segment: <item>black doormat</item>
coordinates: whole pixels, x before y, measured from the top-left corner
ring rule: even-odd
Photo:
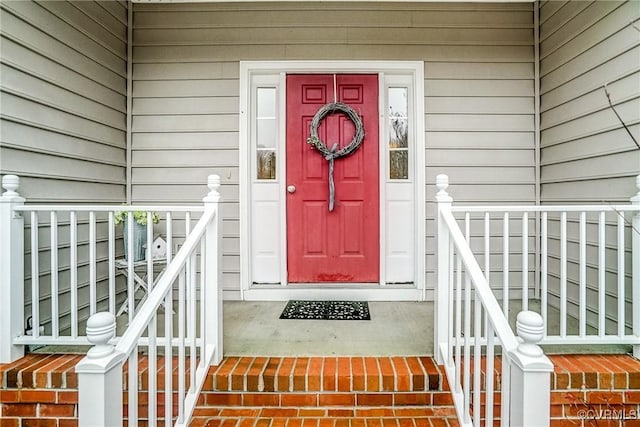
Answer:
[[[327,320],[370,320],[370,314],[367,302],[357,301],[316,301],[290,300],[287,304],[279,318],[282,319],[304,319]]]

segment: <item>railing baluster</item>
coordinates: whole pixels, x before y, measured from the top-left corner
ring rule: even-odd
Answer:
[[[207,271],[206,258],[206,239],[201,239],[200,252],[200,336],[201,340],[200,353],[200,357],[203,361],[205,357],[205,338],[204,334],[205,328],[205,315],[204,315],[206,307],[205,302],[205,298],[204,296],[206,292],[205,285],[206,281],[205,280],[208,273]]]
[[[51,305],[52,337],[59,337],[59,318],[58,289],[58,235],[57,212],[53,211],[50,214],[50,260],[51,270],[50,274],[51,280]],[[34,327],[40,327],[38,326],[34,325]]]
[[[195,274],[196,272],[195,265],[195,252],[190,256],[186,266],[186,292],[187,302],[186,310],[187,332],[187,341],[189,344],[189,389],[191,392],[194,385],[196,364],[195,346],[196,304]],[[191,231],[191,216],[188,211],[185,216],[185,225],[186,235],[189,235]]]
[[[77,213],[73,210],[70,214],[70,282],[71,332],[71,336],[75,339],[78,335],[78,290],[77,267],[78,263],[77,252]]]
[[[547,262],[548,258],[548,213],[543,211],[541,221],[541,258],[540,262],[541,266],[541,315],[544,319],[545,327],[548,325],[547,318],[548,281],[547,277],[548,271],[547,272],[548,266]]]
[[[503,218],[503,312],[508,319],[509,307],[509,212],[505,212]]]
[[[171,427],[173,424],[172,420],[173,414],[173,358],[172,354],[173,322],[173,315],[171,315],[173,308],[173,293],[170,289],[165,298],[165,312],[164,335],[165,339],[164,348],[165,372],[164,378],[165,386],[165,427]],[[170,257],[170,246],[167,249],[167,257]],[[168,225],[171,217],[168,213],[167,218]],[[171,226],[167,225],[167,230],[169,230]],[[167,231],[167,236],[169,240],[169,232]]]
[[[529,286],[528,281],[528,212],[524,212],[522,219],[522,310],[528,310],[528,290]]]
[[[470,340],[471,336],[471,282],[469,274],[465,270],[464,291],[464,342],[463,385],[465,422],[470,422],[469,416],[470,404],[470,384],[471,362]],[[465,213],[465,237],[467,242],[470,242],[470,213]]]
[[[37,212],[33,211],[31,213],[31,300],[32,322],[32,335],[37,338],[40,334],[39,329],[40,321],[39,302],[40,298],[39,285],[39,240],[38,235],[39,231],[38,218]]]
[[[138,371],[139,365],[137,348],[129,354],[127,371],[128,379],[128,425],[134,426],[138,426]]]
[[[490,216],[489,212],[485,212],[484,217],[484,251],[485,255],[484,262],[485,260],[484,270],[485,276],[490,286],[491,285],[490,278],[490,273],[491,269],[490,265],[491,263],[490,240]]]
[[[605,257],[606,245],[605,212],[603,211],[599,213],[598,232],[598,308],[598,331],[600,337],[604,337],[606,333],[605,316],[606,312],[605,307],[606,287],[605,276]]]
[[[115,230],[114,215],[113,211],[108,211],[108,235],[109,279],[109,312],[115,315],[116,313],[116,294],[115,271]]]
[[[455,345],[455,389],[457,393],[461,391],[460,377],[461,371],[461,346],[462,324],[461,318],[462,316],[462,260],[460,255],[456,253],[456,282],[455,311],[456,309],[455,318],[455,334],[456,338]]]
[[[448,331],[447,335],[448,341],[448,361],[449,365],[454,364],[454,357],[453,353],[454,343],[452,338],[454,335],[454,303],[455,299],[454,294],[451,290],[448,294],[449,298],[448,303]],[[450,287],[454,287],[454,274],[455,270],[454,257],[454,248],[453,241],[450,239],[448,256],[450,261],[449,266],[448,282]]]
[[[486,411],[485,418],[485,426],[493,426],[494,396],[494,359],[495,355],[494,348],[494,331],[490,321],[489,321],[487,313],[485,311],[485,322],[487,330],[486,366],[485,379],[485,385],[486,403],[485,407]]]
[[[148,336],[149,340],[148,349],[148,411],[149,427],[157,427],[157,377],[158,373],[157,364],[157,340],[156,336],[157,328],[157,316],[155,313],[149,322],[148,331]]]
[[[89,260],[90,282],[90,314],[95,314],[97,310],[96,276],[96,221],[95,212],[91,211],[89,214]]]
[[[587,286],[586,281],[586,212],[580,212],[579,233],[579,278],[579,334],[582,338],[586,336],[586,290]]]
[[[166,260],[168,266],[171,262],[172,258],[173,246],[173,234],[172,213],[167,211],[166,216],[166,241],[167,245]]]
[[[476,290],[474,293],[474,354],[473,358],[474,360],[473,399],[473,424],[476,426],[480,426],[481,416],[481,393],[482,391],[481,382],[482,362],[481,364],[482,350],[481,338],[482,314],[482,307],[480,299]]]
[[[147,223],[145,228],[146,234],[147,245],[146,252],[146,257],[147,264],[146,266],[147,272],[146,283],[147,281],[148,292],[152,291],[154,280],[154,261],[152,255],[153,229],[153,221],[152,212],[148,211],[146,215],[147,217]]]
[[[501,379],[501,426],[510,426],[509,407],[510,409],[510,395],[511,391],[510,382],[511,377],[510,366],[510,362],[509,357],[505,356],[504,351],[501,357],[502,368]]]
[[[617,243],[618,247],[617,252],[617,271],[618,293],[617,297],[618,303],[618,336],[623,337],[625,333],[625,305],[626,301],[625,288],[625,241],[624,232],[625,222],[624,213],[619,212],[617,216],[618,219],[617,224]]]
[[[560,283],[560,333],[561,337],[566,337],[567,298],[567,214],[565,210],[561,214],[561,258],[560,262],[561,264],[560,268],[561,270],[560,274],[561,278]]]
[[[133,224],[133,211],[130,211],[127,217],[127,238],[126,236],[127,244],[127,296],[128,318],[130,324],[133,319],[135,312],[135,296],[134,273],[134,265]]]
[[[185,283],[186,269],[182,268],[179,275],[178,286],[178,412],[177,421],[181,423],[184,421],[185,411],[184,403],[185,391]]]
[[[190,369],[190,379],[189,390],[193,392],[195,391],[196,367],[196,361],[197,357],[196,348],[196,340],[197,336],[196,331],[196,318],[197,310],[196,287],[196,263],[197,251],[194,251],[189,260],[190,267],[189,288],[190,293],[189,298],[189,337],[190,349],[189,353]]]

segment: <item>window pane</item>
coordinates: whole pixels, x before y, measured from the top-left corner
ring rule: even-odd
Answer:
[[[276,119],[257,119],[257,149],[266,148],[276,148]]]
[[[276,88],[257,88],[257,118],[266,117],[276,117]]]
[[[408,123],[407,119],[390,117],[389,134],[389,148],[408,148]]]
[[[257,150],[257,179],[276,179],[276,155],[274,151],[266,150]]]
[[[409,175],[408,166],[408,150],[394,150],[389,152],[390,170],[390,179],[408,179]]]
[[[408,114],[408,104],[407,97],[408,89],[405,87],[401,88],[388,88],[389,107],[389,111],[390,117],[399,117],[406,118]]]
[[[392,87],[388,89],[389,115],[389,139],[388,143],[390,148],[408,148],[408,88],[404,87]]]

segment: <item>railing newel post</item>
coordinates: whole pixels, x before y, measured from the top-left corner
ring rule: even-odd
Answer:
[[[516,330],[520,343],[516,350],[509,352],[508,356],[511,361],[510,368],[509,390],[502,390],[502,394],[509,393],[510,397],[509,405],[509,417],[510,425],[526,426],[533,424],[542,427],[550,425],[550,372],[553,372],[553,364],[537,344],[544,338],[545,326],[543,318],[537,313],[530,311],[522,311],[517,315]]]
[[[443,174],[439,174],[436,178],[436,186],[439,190],[436,195],[437,209],[436,213],[437,217],[437,277],[436,300],[434,312],[435,313],[434,342],[434,351],[436,362],[441,365],[445,363],[446,357],[441,353],[441,349],[448,348],[447,343],[450,335],[449,326],[449,292],[452,290],[449,282],[449,274],[451,265],[451,261],[449,257],[450,245],[450,237],[448,229],[442,218],[441,212],[451,209],[453,199],[446,191],[449,184],[447,175]]]
[[[634,211],[632,214],[632,299],[632,332],[635,337],[640,337],[640,211]],[[631,204],[640,208],[640,174],[635,179],[637,193],[630,199]],[[640,359],[640,345],[636,344],[633,347],[633,356]]]
[[[221,249],[222,221],[220,206],[220,195],[219,190],[221,178],[217,175],[209,175],[207,184],[210,191],[203,199],[205,211],[215,211],[215,217],[207,226],[205,237],[206,276],[204,282],[205,289],[201,291],[207,308],[204,314],[205,332],[204,330],[205,349],[210,346],[215,346],[215,351],[212,362],[216,366],[222,361],[223,353],[223,306],[222,283],[222,253]]]
[[[122,369],[125,358],[124,353],[116,352],[114,346],[108,343],[115,335],[116,323],[115,316],[108,312],[100,312],[91,316],[87,321],[86,332],[88,341],[95,345],[90,349],[85,357],[76,365],[75,370],[78,375],[78,422],[80,427],[95,426],[123,426],[123,378]]]
[[[17,191],[20,181],[17,175],[5,175],[2,179],[2,186],[6,191],[0,195],[0,261],[0,307],[3,307],[0,311],[0,363],[10,363],[24,356],[24,346],[13,344],[13,338],[24,334],[24,320],[24,219],[21,213],[14,210],[15,207],[24,205],[25,200]],[[35,325],[36,331],[39,325]]]

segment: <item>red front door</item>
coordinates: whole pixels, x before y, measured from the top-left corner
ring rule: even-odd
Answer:
[[[330,282],[379,282],[379,180],[378,75],[337,75],[335,79],[335,98],[354,109],[362,119],[365,134],[362,144],[353,154],[335,160],[334,176],[335,188],[335,208],[329,212],[329,190],[328,177],[329,163],[322,154],[306,142],[310,132],[310,124],[317,111],[325,104],[334,101],[334,75],[288,75],[287,80],[287,185],[292,192],[287,192],[287,245],[288,279],[289,283]],[[318,130],[319,137],[329,148],[337,141],[340,148],[350,143],[356,128],[346,114],[334,113],[324,117]]]

